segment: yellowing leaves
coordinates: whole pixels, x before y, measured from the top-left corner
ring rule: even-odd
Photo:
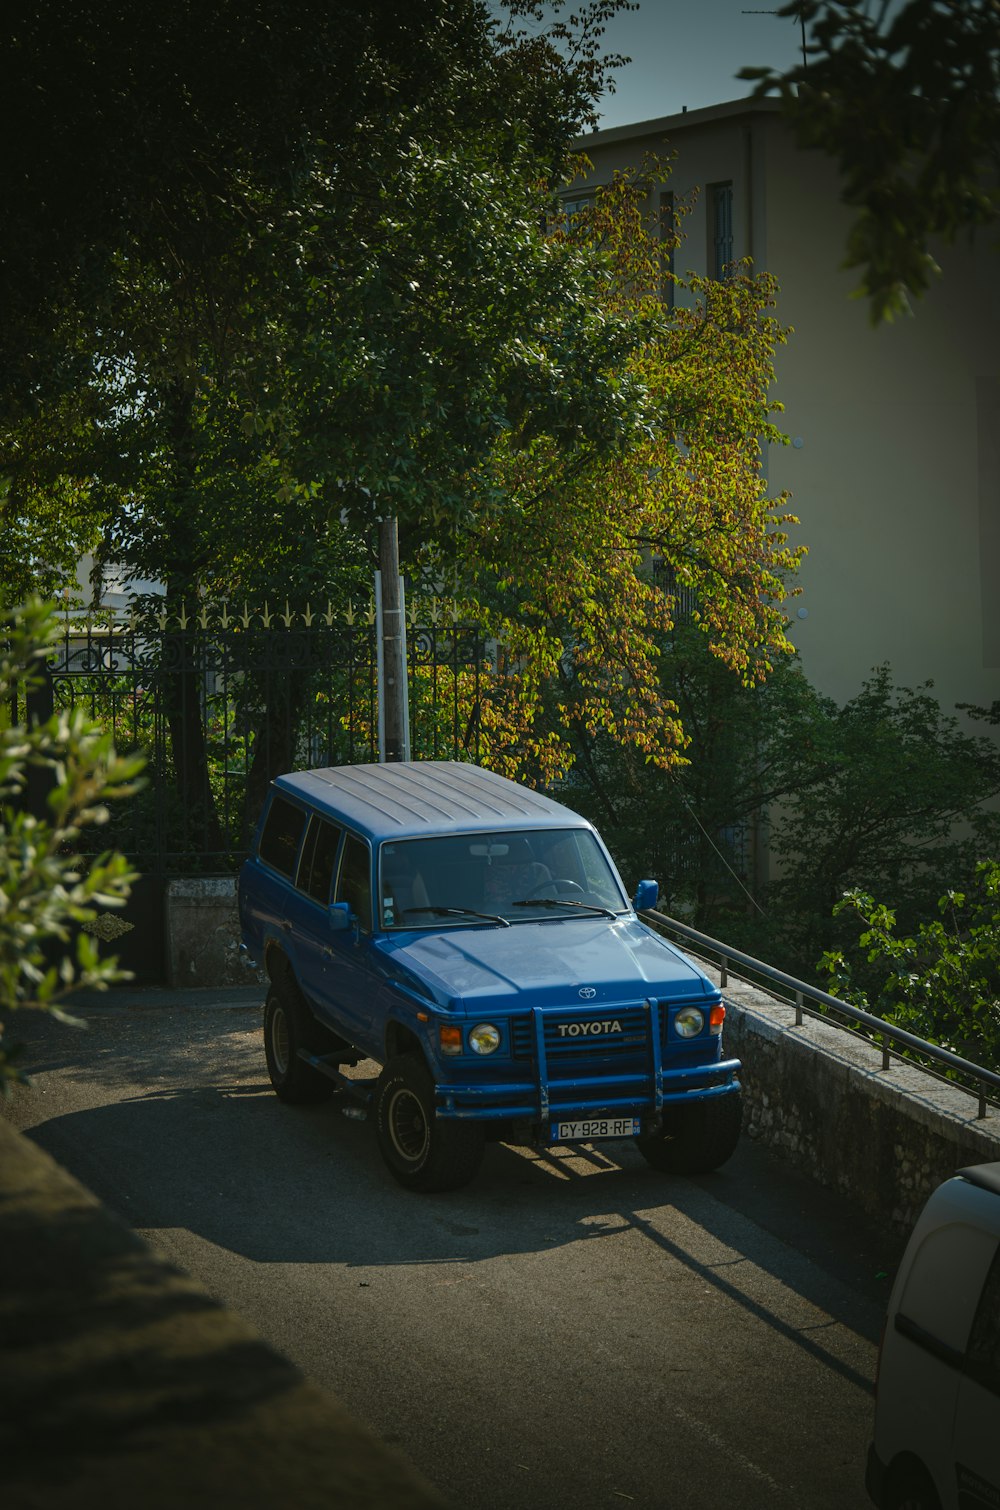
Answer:
[[[473,532],[465,568],[489,632],[500,640],[515,679],[486,692],[509,721],[505,748],[496,724],[494,752],[517,775],[567,770],[582,735],[607,734],[665,770],[684,762],[687,739],[675,705],[663,693],[658,666],[679,612],[701,628],[713,654],[750,684],[763,679],[790,647],[783,604],[803,549],[789,544],[785,526],[796,523],[785,498],[769,499],[762,472],[762,446],[785,439],[773,425],[773,355],[786,335],[772,314],[778,292],[774,280],[743,265],[724,283],[674,275],[674,307],[662,300],[664,245],[648,207],[657,201],[655,166],[639,176],[620,175],[558,237],[597,244],[606,262],[608,308],[631,311],[644,336],[620,379],[642,384],[644,417],[629,448],[608,455],[538,434],[530,444],[499,443],[494,458],[494,500],[488,528]]]

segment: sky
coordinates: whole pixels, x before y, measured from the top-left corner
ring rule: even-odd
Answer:
[[[734,77],[741,67],[769,65],[783,71],[801,61],[801,35],[798,22],[772,14],[757,0],[761,14],[744,14],[754,7],[754,0],[640,0],[639,11],[619,14],[606,28],[603,51],[629,54],[633,61],[615,75],[616,93],[603,99],[600,126],[606,129],[680,112],[685,105],[690,111],[741,97],[751,92],[751,85]],[[772,0],[775,9],[783,0]]]

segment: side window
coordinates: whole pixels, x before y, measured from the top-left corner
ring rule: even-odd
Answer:
[[[294,872],[299,846],[306,820],[306,812],[279,794],[274,794],[261,835],[258,852],[262,859],[281,873],[290,878]]]
[[[912,1326],[953,1352],[957,1365],[965,1355],[976,1305],[997,1250],[997,1238],[964,1222],[950,1222],[928,1232],[913,1257],[902,1296],[896,1322],[897,1328]]]
[[[972,1325],[967,1354],[967,1371],[977,1382],[996,1394],[1000,1394],[1000,1250],[997,1251],[987,1276]]]
[[[336,858],[342,831],[336,826],[314,815],[310,820],[298,872],[297,883],[298,888],[317,901],[325,905],[329,901]]]
[[[365,842],[349,833],[345,839],[343,856],[337,885],[336,900],[348,903],[358,919],[363,931],[370,932],[372,927],[371,866],[369,849]]]

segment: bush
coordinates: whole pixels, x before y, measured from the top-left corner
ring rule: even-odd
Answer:
[[[830,977],[829,990],[896,1025],[994,1070],[1000,1066],[1000,863],[985,860],[977,866],[974,887],[967,893],[950,890],[939,900],[939,918],[920,923],[912,936],[898,929],[895,912],[860,890],[848,892],[835,911],[850,915],[861,928],[853,949],[827,952],[820,964]],[[862,990],[857,979],[863,974],[876,979]]]
[[[87,862],[77,852],[83,832],[108,821],[107,800],[124,798],[137,788],[142,759],[118,757],[111,738],[79,710],[58,712],[34,722],[27,715],[29,695],[42,687],[45,661],[59,635],[53,608],[36,601],[0,614],[0,980],[0,1012],[4,1021],[16,1009],[33,1008],[75,1023],[60,1005],[71,992],[87,987],[101,989],[127,977],[114,958],[100,959],[96,941],[81,928],[97,918],[99,909],[123,906],[135,877],[122,856],[108,851]],[[20,1046],[11,1044],[0,1020],[0,1092],[27,1079],[15,1064]]]

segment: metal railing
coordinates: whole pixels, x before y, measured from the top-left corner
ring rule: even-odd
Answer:
[[[792,993],[792,999],[786,1004],[794,1007],[796,1026],[801,1026],[805,1013],[848,1032],[858,1027],[880,1041],[883,1070],[889,1070],[893,1056],[905,1062],[914,1063],[899,1052],[899,1048],[908,1049],[930,1063],[922,1066],[946,1081],[948,1076],[930,1067],[939,1065],[973,1083],[978,1100],[978,1119],[987,1117],[987,1105],[1000,1106],[1000,1074],[989,1070],[838,998],[660,912],[652,910],[641,915],[660,932],[673,934],[698,947],[690,952],[710,961],[718,961],[721,990],[727,987],[731,964],[740,966],[766,981]],[[831,1011],[848,1020],[843,1022],[826,1015]],[[816,1010],[810,1003],[826,1010]]]

